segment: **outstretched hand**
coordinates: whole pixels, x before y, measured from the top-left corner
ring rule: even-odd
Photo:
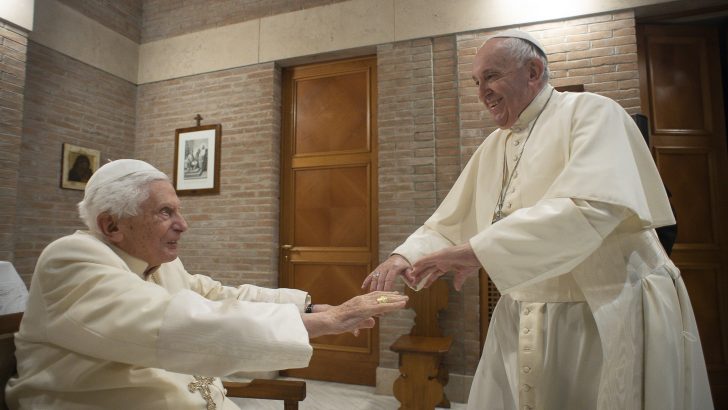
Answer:
[[[373,292],[367,294],[356,296],[337,306],[331,306],[319,313],[303,314],[302,319],[311,339],[312,338],[328,334],[336,334],[348,332],[358,335],[360,329],[372,328],[375,324],[374,316],[379,316],[392,311],[401,309],[405,307],[408,297],[397,292]]]
[[[402,255],[394,254],[383,262],[367,276],[362,284],[362,289],[367,289],[371,292],[379,290],[382,291],[389,291],[393,289],[395,281],[398,275],[405,275],[411,272],[412,268],[409,262]]]
[[[423,287],[428,287],[444,274],[448,272],[453,272],[453,284],[456,290],[460,291],[465,281],[471,276],[475,275],[481,267],[480,261],[476,257],[470,244],[467,242],[461,245],[449,247],[430,254],[417,261],[413,266],[410,275],[412,283],[418,283],[427,277]]]

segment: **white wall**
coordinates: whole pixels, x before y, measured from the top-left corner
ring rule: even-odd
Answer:
[[[112,31],[55,0],[36,0],[36,31],[30,35],[32,40],[136,84],[141,84],[254,64],[374,46],[380,44],[447,34],[528,24],[674,2],[670,0],[424,0],[352,0],[233,24],[138,45],[120,34]],[[0,4],[29,4],[32,13],[32,0],[0,0]]]
[[[0,19],[4,20],[20,27],[28,31],[33,30],[34,0],[0,0]]]

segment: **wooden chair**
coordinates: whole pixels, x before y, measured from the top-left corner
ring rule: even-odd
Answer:
[[[408,306],[416,312],[415,323],[409,334],[400,336],[390,348],[399,354],[400,376],[394,383],[393,388],[394,396],[400,401],[400,410],[411,410],[433,409],[437,407],[450,408],[450,403],[443,389],[448,382],[449,373],[444,363],[445,356],[450,350],[452,343],[452,337],[443,335],[438,323],[438,313],[446,308],[448,303],[448,284],[440,278],[431,286],[418,292],[406,288],[405,292],[409,297]]]
[[[224,386],[227,390],[227,396],[232,397],[277,400],[283,400],[285,410],[296,410],[299,406],[299,402],[304,400],[306,396],[306,383],[302,381],[255,379],[248,383],[235,382],[223,382]],[[19,328],[23,312],[11,314],[0,315],[0,409],[6,410],[5,402],[4,389],[7,382],[16,372],[15,349],[13,338]]]

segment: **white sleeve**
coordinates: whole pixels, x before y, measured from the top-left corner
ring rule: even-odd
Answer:
[[[543,199],[532,207],[520,209],[471,238],[470,243],[477,257],[501,293],[507,293],[568,272],[583,261],[601,245],[603,239],[607,236],[629,216],[630,212],[625,207],[599,202],[565,198]]]
[[[203,275],[192,275],[190,278],[190,289],[208,299],[220,301],[227,299],[236,299],[242,301],[275,303],[282,304],[295,304],[300,313],[304,311],[308,294],[304,291],[296,289],[281,288],[275,289],[266,288],[247,284],[236,287],[224,286],[220,282]]]
[[[157,348],[160,363],[163,368],[180,373],[211,375],[226,375],[241,371],[266,371],[307,367],[313,350],[309,343],[308,335],[296,306],[292,304],[284,304],[240,301],[232,299],[225,301],[211,301],[192,291],[182,291],[174,295],[167,308],[159,333]]]
[[[436,231],[425,225],[423,225],[408,237],[406,241],[396,248],[392,253],[401,255],[412,264],[427,254],[455,245]]]

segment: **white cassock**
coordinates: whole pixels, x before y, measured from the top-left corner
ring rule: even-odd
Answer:
[[[307,295],[304,291],[288,289],[267,289],[249,285],[226,287],[205,276],[188,274],[179,259],[162,265],[145,281],[142,276],[148,265],[86,232],[76,232],[49,245],[40,256],[32,281],[27,309],[16,337],[18,376],[10,380],[6,389],[6,400],[10,409],[138,409],[203,410],[213,400],[218,410],[238,409],[236,405],[226,398],[220,380],[208,376],[223,376],[242,371],[266,371],[307,366],[312,353],[307,332],[300,317]]]
[[[675,223],[665,191],[648,149],[635,123],[615,101],[590,93],[560,93],[547,85],[524,111],[511,129],[494,131],[479,147],[441,205],[425,224],[394,251],[413,263],[430,252],[467,241],[503,296],[494,310],[481,360],[476,371],[468,403],[468,409],[607,409],[694,410],[713,409],[707,375],[693,311],[680,273],[660,245],[653,228]],[[508,217],[492,224],[501,188],[511,179],[501,208]]]

